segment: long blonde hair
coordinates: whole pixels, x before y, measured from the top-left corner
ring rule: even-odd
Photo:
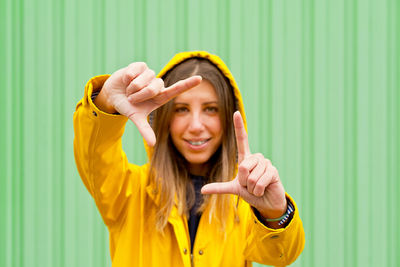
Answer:
[[[169,126],[173,113],[173,100],[151,113],[151,123],[157,138],[150,164],[150,180],[155,182],[159,186],[160,202],[160,206],[156,214],[156,226],[157,230],[162,231],[167,223],[167,220],[175,201],[175,196],[177,196],[178,206],[179,213],[188,215],[190,208],[194,205],[195,197],[194,187],[191,183],[186,160],[177,150],[172,141],[169,130]],[[204,79],[208,80],[214,87],[219,100],[218,109],[223,131],[223,136],[222,143],[213,156],[209,160],[207,165],[209,166],[206,176],[207,182],[217,182],[228,181],[232,179],[235,171],[237,155],[237,150],[233,125],[233,114],[236,109],[235,99],[232,88],[228,80],[215,65],[206,59],[200,58],[191,58],[179,64],[166,73],[163,78],[166,87],[178,81],[189,77],[193,75],[200,75]],[[224,230],[226,225],[225,219],[230,208],[236,208],[232,204],[232,198],[228,195],[205,195],[203,203],[200,207],[199,212],[203,212],[208,206],[209,210],[209,222],[214,217],[221,226],[221,230]]]

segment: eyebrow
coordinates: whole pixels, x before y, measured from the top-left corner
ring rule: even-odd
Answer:
[[[216,101],[212,101],[208,102],[202,103],[202,105],[214,104],[218,104],[218,102]],[[174,105],[189,105],[189,104],[182,102],[174,102]]]

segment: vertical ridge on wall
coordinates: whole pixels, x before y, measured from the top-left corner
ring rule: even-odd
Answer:
[[[63,56],[64,46],[63,34],[64,30],[63,26],[64,26],[63,20],[64,14],[63,1],[55,1],[52,10],[52,20],[54,23],[52,26],[52,34],[54,37],[54,48],[52,51],[52,68],[54,71],[52,85],[54,97],[52,97],[51,109],[54,115],[53,118],[53,128],[52,153],[53,157],[63,150],[63,145],[65,142],[64,134],[61,127],[66,124],[63,119],[64,101],[63,94],[65,81],[64,76],[65,71],[63,67],[65,60]],[[63,212],[65,208],[63,204],[64,198],[64,188],[62,185],[65,180],[64,173],[64,166],[65,158],[63,152],[58,155],[59,160],[54,163],[52,171],[52,199],[55,200],[53,204],[54,215],[53,227],[51,233],[53,246],[54,250],[51,264],[54,266],[63,266],[64,262],[63,258],[63,253],[64,249],[62,245],[64,238],[63,232],[65,228]],[[62,238],[57,239],[55,237],[59,234]]]
[[[258,100],[258,105],[260,108],[260,114],[261,120],[259,130],[267,134],[264,136],[259,136],[258,144],[261,151],[265,151],[267,156],[269,156],[271,145],[266,142],[271,139],[268,125],[269,126],[271,123],[271,93],[271,69],[270,67],[271,63],[271,54],[268,52],[271,51],[271,42],[268,42],[268,37],[271,36],[271,23],[272,19],[271,12],[271,1],[260,1],[259,13],[259,17],[263,23],[260,23],[259,32],[260,39],[259,60],[259,64],[257,67],[259,68],[260,86],[260,92]]]
[[[320,101],[325,105],[324,115],[318,127],[324,128],[323,150],[325,151],[319,151],[324,158],[325,164],[320,166],[320,170],[323,175],[322,177],[326,177],[327,181],[325,185],[324,184],[325,197],[328,209],[331,209],[331,200],[335,198],[335,194],[330,189],[331,182],[335,180],[338,184],[340,183],[339,179],[336,180],[331,176],[332,170],[331,165],[328,163],[334,161],[332,150],[330,146],[332,138],[332,133],[333,129],[331,120],[330,119],[330,112],[332,108],[332,104],[329,100],[332,91],[331,87],[332,79],[332,73],[330,53],[331,49],[330,26],[331,18],[330,7],[330,3],[328,0],[324,6],[315,9],[321,10],[321,18],[325,18],[325,24],[323,28],[321,28],[323,33],[323,44],[320,45],[326,49],[322,49],[325,62],[324,63],[324,69],[325,76],[321,77],[322,87],[326,90],[323,96],[324,101]],[[333,246],[336,242],[335,238],[331,236],[331,232],[328,232],[328,238],[323,242],[324,254],[321,258],[326,259],[327,262],[339,264],[335,262],[337,260],[328,252],[334,249]],[[332,222],[334,218],[330,212],[325,212],[324,226],[320,224],[320,228],[323,232],[323,228],[332,230],[333,226]],[[324,210],[324,206],[321,202],[318,210]],[[330,122],[324,127],[323,126],[324,122]]]
[[[26,175],[23,158],[25,145],[24,142],[23,133],[26,132],[25,121],[23,116],[25,108],[23,104],[23,99],[22,95],[24,94],[23,88],[26,87],[24,79],[19,79],[20,81],[18,85],[19,88],[17,96],[19,104],[19,108],[18,129],[19,133],[18,140],[19,144],[18,153],[18,164],[20,169],[18,182],[21,184],[17,184],[17,189],[16,189],[19,193],[19,207],[18,205],[20,219],[18,225],[20,234],[19,239],[19,247],[21,260],[20,262],[21,266],[26,265],[23,255],[25,254],[23,249],[24,239],[24,224],[25,220],[24,211],[24,194],[23,194],[25,183],[24,178]],[[19,41],[18,52],[20,56],[18,64],[18,69],[21,70],[24,65],[25,56],[24,52],[23,45],[25,41],[24,35],[25,31],[24,26],[24,19],[25,15],[24,8],[24,1],[20,0],[19,3],[17,17],[19,17],[19,27],[17,31],[19,36],[18,37]]]
[[[283,25],[284,17],[283,2],[274,2],[273,5],[274,12],[272,12],[273,28],[271,38],[271,51],[272,55],[271,60],[272,75],[271,80],[271,126],[269,130],[271,133],[271,154],[270,156],[275,165],[282,161],[282,152],[278,149],[282,146],[283,142],[281,137],[283,129],[282,124],[281,114],[283,107],[278,104],[282,102],[283,76],[283,56],[284,52],[283,47]],[[251,105],[254,109],[247,112],[254,112],[255,106]]]
[[[225,61],[225,63],[229,66],[230,64],[230,52],[229,54],[230,46],[230,35],[229,26],[230,17],[229,14],[230,6],[230,2],[228,1],[225,2],[221,1],[217,1],[217,7],[218,21],[217,19],[218,24],[216,25],[217,29],[217,50],[222,52],[219,56]]]
[[[12,142],[11,160],[12,176],[13,176],[11,189],[12,191],[12,195],[11,199],[13,204],[12,213],[12,219],[11,232],[13,236],[12,264],[16,266],[22,266],[24,263],[21,249],[23,242],[23,223],[24,219],[23,214],[23,196],[22,192],[24,187],[23,178],[24,173],[22,161],[23,147],[22,136],[23,130],[23,119],[21,115],[24,108],[21,104],[23,80],[18,78],[21,66],[23,65],[23,56],[21,44],[23,43],[23,16],[22,1],[13,1],[11,7],[12,25],[12,32],[11,37],[14,42],[11,54],[13,59],[11,66],[12,74],[12,79],[11,88],[13,89],[11,95],[12,106],[10,110],[12,114],[12,136],[11,138]]]
[[[301,84],[303,94],[301,100],[302,105],[301,110],[303,124],[301,131],[301,139],[303,140],[301,150],[303,166],[301,175],[302,183],[302,201],[306,207],[302,213],[303,215],[304,225],[307,238],[306,248],[311,253],[302,257],[302,264],[305,266],[314,266],[315,262],[314,254],[316,249],[315,245],[316,239],[314,228],[315,212],[314,208],[315,202],[314,198],[315,188],[315,182],[313,178],[314,171],[312,162],[314,151],[314,120],[313,122],[314,104],[313,94],[314,86],[314,59],[313,55],[314,45],[314,0],[308,0],[302,7],[302,26],[304,30],[302,37],[302,79]]]
[[[5,137],[6,143],[4,151],[5,151],[5,164],[6,168],[5,172],[6,176],[5,189],[5,214],[4,218],[5,222],[5,238],[6,242],[5,247],[5,262],[6,266],[11,266],[13,257],[13,245],[14,243],[12,231],[13,219],[11,210],[12,196],[12,180],[9,178],[13,176],[11,163],[12,161],[12,136],[13,132],[12,123],[12,112],[6,112],[12,110],[12,91],[10,90],[12,87],[12,79],[5,79],[5,97],[4,95],[5,103]],[[11,30],[13,24],[12,20],[10,2],[6,2],[5,7],[5,25],[7,26],[5,29],[5,49],[8,53],[5,54],[5,73],[5,77],[9,77],[13,74],[12,67],[13,67],[12,62],[13,57],[12,52],[13,52],[12,47],[13,39],[11,34]]]
[[[288,105],[288,96],[290,95],[289,80],[284,78],[282,80],[282,89],[281,98],[280,102],[282,103],[279,110],[280,115],[281,116],[277,119],[281,121],[282,125],[280,130],[283,134],[281,140],[283,149],[281,158],[280,162],[284,162],[287,161],[287,157],[285,156],[288,150],[288,142],[286,141],[289,134],[288,131],[288,122],[289,120],[288,115],[290,111],[284,107]],[[282,22],[282,33],[281,31],[283,45],[282,48],[282,69],[283,77],[285,72],[289,69],[289,64],[288,59],[290,58],[289,49],[287,49],[293,45],[288,42],[289,24],[284,22],[289,21],[289,5],[287,1],[283,1],[282,6],[283,11]],[[284,178],[286,174],[281,172]]]
[[[48,129],[47,133],[41,132],[41,135],[45,135],[46,137],[45,143],[47,148],[47,160],[50,162],[54,157],[54,149],[55,139],[57,138],[54,120],[54,115],[58,114],[54,109],[57,95],[54,89],[55,79],[55,75],[57,75],[58,71],[53,57],[57,51],[56,42],[55,43],[56,35],[54,31],[55,24],[52,17],[52,13],[54,12],[54,4],[53,2],[44,7],[47,13],[45,29],[47,34],[45,38],[47,42],[46,51],[43,53],[46,58],[46,64],[44,67],[45,73],[47,73],[46,86],[45,98],[41,98],[41,101],[46,102],[48,105],[43,105],[45,113],[40,115],[46,118],[45,125]],[[53,215],[56,210],[55,200],[59,200],[55,196],[55,179],[54,175],[56,166],[52,164],[46,167],[46,174],[43,181],[46,189],[49,192],[43,200],[43,204],[46,203],[47,208],[46,212],[42,216],[42,225],[46,227],[46,243],[48,247],[48,252],[45,256],[42,251],[46,263],[51,266],[55,260],[55,249],[53,239],[53,234],[55,233],[56,223],[56,216]]]
[[[394,107],[393,103],[394,95],[393,97],[395,87],[394,78],[395,76],[392,71],[394,63],[393,57],[394,47],[393,43],[394,39],[392,35],[393,29],[393,25],[392,27],[394,8],[391,0],[389,0],[386,7],[387,11],[387,37],[386,48],[387,52],[386,56],[387,72],[388,93],[386,96],[387,105],[386,110],[388,117],[388,122],[386,126],[386,139],[388,140],[387,147],[387,154],[388,162],[387,160],[388,177],[393,177],[394,173],[393,168],[395,164],[393,160],[394,154],[393,146],[395,141],[390,134],[390,130],[394,123],[395,125],[393,118],[397,116],[393,112]],[[394,258],[396,253],[394,249],[395,247],[395,242],[393,238],[393,234],[388,230],[385,237],[388,241],[388,247],[389,245],[387,261],[388,266],[394,266]],[[395,210],[394,208],[396,204],[393,201],[395,197],[393,190],[395,182],[393,179],[389,178],[386,188],[388,193],[386,196],[387,210]],[[389,213],[385,226],[388,229],[392,229],[396,228],[394,222],[394,216]]]
[[[369,0],[366,10],[360,10],[359,14],[365,13],[365,22],[366,28],[364,40],[367,45],[365,57],[366,59],[364,64],[360,64],[360,66],[364,66],[366,75],[360,75],[360,77],[366,76],[369,79],[360,79],[360,85],[363,81],[368,83],[363,86],[360,86],[360,89],[367,88],[367,94],[368,96],[364,102],[366,104],[363,108],[364,112],[359,113],[367,115],[366,123],[366,127],[363,129],[367,131],[364,145],[360,145],[360,150],[363,151],[362,155],[366,155],[364,160],[366,166],[360,166],[359,169],[360,176],[365,178],[360,180],[360,184],[364,184],[362,188],[360,185],[360,192],[363,196],[358,203],[366,203],[367,205],[372,207],[375,200],[372,194],[373,188],[375,184],[372,178],[373,172],[372,166],[373,157],[370,151],[373,138],[373,129],[371,126],[373,122],[374,107],[372,98],[374,97],[372,90],[374,76],[372,74],[374,61],[372,53],[373,45],[373,41],[372,37],[373,33],[372,17],[371,15],[372,1]],[[372,241],[372,232],[361,239],[362,234],[358,236],[362,241],[368,244],[366,251],[360,251],[360,259],[359,264],[366,265],[370,262],[374,262],[372,258],[371,258],[373,246]],[[368,209],[365,216],[366,220],[361,219],[358,221],[365,221],[362,225],[366,229],[374,229],[374,219],[371,215],[371,210]],[[380,11],[375,9],[374,13],[378,13]],[[382,259],[381,264],[386,265]],[[380,248],[385,247],[382,244]],[[379,210],[376,214],[380,214]],[[361,173],[364,171],[365,175]],[[366,254],[367,256],[361,255]]]
[[[24,21],[24,33],[25,39],[30,41],[23,43],[24,54],[26,55],[20,69],[21,79],[25,80],[25,87],[31,88],[31,90],[23,89],[23,93],[21,97],[24,108],[24,112],[22,116],[26,130],[23,135],[25,145],[23,155],[23,167],[25,170],[24,185],[24,189],[18,189],[24,194],[23,210],[25,219],[24,224],[24,241],[21,245],[21,248],[24,252],[24,262],[31,264],[36,265],[35,241],[37,237],[32,229],[35,229],[37,224],[34,216],[36,209],[36,203],[34,193],[36,187],[34,179],[37,173],[35,169],[35,158],[37,158],[37,154],[35,154],[35,144],[37,141],[36,137],[35,124],[36,120],[35,116],[35,112],[37,108],[36,103],[37,96],[32,88],[37,88],[36,71],[33,67],[36,57],[36,42],[33,42],[36,30],[36,20],[33,14],[35,14],[35,8],[31,2],[26,2],[24,9],[32,11],[25,13]],[[28,221],[31,223],[26,223]]]
[[[244,57],[241,58],[245,71],[252,70],[247,75],[241,77],[242,82],[241,87],[245,94],[244,103],[245,105],[249,103],[246,107],[246,114],[253,114],[247,117],[248,138],[253,141],[249,142],[250,150],[254,152],[257,151],[255,146],[258,145],[257,138],[255,138],[259,128],[259,124],[260,112],[255,112],[255,106],[250,104],[251,103],[257,103],[259,92],[261,89],[257,77],[259,77],[259,70],[257,67],[259,49],[258,45],[259,41],[259,37],[258,33],[259,23],[258,12],[256,12],[258,8],[258,2],[255,0],[251,6],[244,4],[243,16],[248,18],[242,21],[244,30],[241,34],[243,39],[242,46]]]
[[[4,97],[4,123],[5,127],[4,134],[5,141],[4,158],[5,168],[4,173],[6,178],[4,182],[5,186],[4,188],[5,193],[4,198],[5,202],[4,209],[4,246],[4,262],[6,266],[11,266],[11,257],[13,240],[10,231],[11,222],[12,218],[10,206],[11,200],[11,185],[10,187],[11,180],[7,177],[11,177],[11,167],[10,169],[11,162],[10,158],[11,152],[11,132],[12,134],[10,113],[5,111],[11,110],[11,90],[5,90]],[[10,15],[10,3],[6,2],[4,5],[5,14],[4,19],[5,24],[4,35],[5,39],[4,46],[4,51],[9,52],[4,54],[5,62],[4,82],[5,88],[11,88],[11,80],[5,78],[10,76],[12,72],[10,69],[11,63],[11,47],[12,40],[10,32],[10,25],[12,25]]]
[[[312,46],[310,52],[313,56],[309,59],[312,63],[312,82],[311,86],[312,90],[312,109],[310,109],[312,120],[313,138],[312,136],[313,149],[312,153],[313,157],[310,162],[315,163],[315,159],[319,159],[319,164],[313,164],[312,169],[312,174],[314,187],[313,198],[313,208],[316,215],[313,219],[313,232],[322,232],[327,228],[328,220],[328,214],[325,207],[329,200],[329,195],[328,182],[330,178],[327,170],[329,157],[328,142],[328,129],[331,122],[328,117],[329,103],[328,105],[327,91],[328,85],[327,81],[329,76],[328,67],[328,60],[327,53],[328,49],[326,41],[327,37],[327,32],[328,18],[326,15],[326,6],[329,4],[325,1],[314,1],[313,4],[311,20],[312,30],[312,38],[311,36]],[[320,255],[314,262],[315,266],[323,266],[328,259],[327,241],[319,238],[315,238],[314,253]]]
[[[386,137],[388,141],[387,157],[388,159],[387,165],[388,169],[388,177],[397,177],[395,175],[394,166],[396,165],[394,149],[395,141],[394,136],[391,136],[391,129],[395,124],[395,120],[396,116],[394,106],[395,108],[395,83],[394,81],[396,76],[394,71],[395,67],[394,61],[395,53],[394,46],[395,39],[393,36],[393,28],[392,24],[394,20],[395,16],[393,15],[395,11],[392,1],[387,1],[387,35],[386,50],[387,48],[386,60],[388,72],[387,73],[388,88],[387,101],[388,104],[386,108],[388,117],[388,121],[386,131]],[[396,182],[395,179],[390,178],[386,185],[388,193],[386,197],[387,209],[390,211],[396,210],[395,194],[394,192]],[[394,236],[391,231],[387,231],[385,237],[388,241],[388,253],[387,262],[388,266],[394,266],[396,252],[395,248],[396,246]],[[385,226],[388,229],[396,229],[395,224],[396,226],[395,216],[389,213]]]
[[[398,212],[400,209],[400,183],[399,179],[400,175],[400,164],[398,164],[400,161],[400,138],[399,140],[400,132],[400,66],[400,9],[400,4],[398,1],[394,1],[395,3],[395,13],[396,23],[394,23],[395,27],[393,31],[391,31],[395,33],[395,55],[393,55],[394,60],[394,75],[395,79],[394,96],[394,125],[392,130],[394,139],[394,154],[395,152],[394,161],[394,165],[393,186],[395,189],[394,196],[395,194],[394,203],[395,203],[393,211],[392,211],[394,215],[396,224],[397,226],[400,219],[400,212]],[[400,229],[396,226],[394,229],[394,241],[395,239],[394,254],[396,255],[395,262],[394,266],[400,263],[400,254],[397,252],[400,251]]]
[[[28,230],[31,238],[27,243],[33,247],[33,253],[29,253],[27,259],[36,265],[40,263],[38,257],[40,248],[36,244],[37,241],[41,242],[40,237],[37,233],[39,232],[43,234],[39,228],[39,216],[33,214],[38,214],[39,207],[38,202],[39,197],[33,193],[40,191],[39,182],[39,169],[37,162],[32,161],[32,166],[27,165],[33,177],[37,177],[34,183],[32,180],[31,189],[28,196],[31,202],[27,203],[28,209],[31,208],[30,215],[32,219],[31,228]],[[40,125],[42,127],[36,127],[34,126],[40,124],[40,119],[38,115],[40,112],[40,104],[39,102],[40,96],[38,91],[35,95],[32,91],[32,95],[28,95],[34,100],[27,107],[33,110],[27,120],[37,123],[31,123],[32,131],[29,141],[34,144],[31,150],[27,154],[34,158],[38,157],[39,145],[40,147],[38,128],[44,127]],[[39,25],[39,16],[37,16],[39,8],[39,4],[38,3],[31,7],[34,15],[29,17],[33,26],[32,28],[27,28],[31,30],[31,34],[37,37],[40,28]],[[40,38],[36,38],[31,36],[27,36],[33,41],[31,47],[27,47],[27,51],[32,52],[32,61],[39,63],[40,56],[38,55]],[[40,77],[37,77],[37,68],[35,71],[29,72],[26,79],[30,79],[34,88],[40,88],[39,81]],[[32,66],[43,67],[35,64],[31,64],[27,62],[27,66]],[[33,231],[32,229],[36,229],[38,231]],[[26,186],[30,186],[29,182]]]
[[[65,37],[65,46],[61,56],[64,60],[65,70],[65,75],[63,95],[65,98],[65,113],[63,119],[67,125],[72,123],[72,114],[75,108],[76,102],[80,99],[77,97],[83,93],[84,81],[80,80],[80,86],[78,86],[78,71],[79,66],[77,62],[79,57],[78,52],[78,46],[79,40],[84,41],[78,37],[78,25],[80,17],[76,9],[76,5],[77,1],[73,0],[64,2],[65,27],[63,33]],[[63,180],[65,194],[64,195],[65,200],[64,223],[65,228],[63,229],[65,249],[64,247],[64,262],[65,266],[78,266],[76,251],[78,247],[76,244],[76,236],[78,233],[75,222],[78,215],[75,208],[76,206],[78,187],[77,185],[80,179],[75,170],[70,166],[73,166],[73,151],[71,143],[73,142],[73,130],[67,128],[65,134],[66,142],[63,146],[63,153],[65,161],[65,180]],[[70,17],[77,17],[71,21]]]
[[[382,227],[382,231],[370,231],[370,250],[369,252],[371,261],[366,264],[389,266],[390,250],[389,242],[381,242],[381,244],[373,241],[387,236],[387,232],[391,232],[391,230],[394,226],[389,228],[383,227],[381,218],[385,218],[390,221],[390,211],[386,196],[391,195],[386,186],[391,181],[388,161],[390,161],[387,152],[390,145],[390,139],[386,139],[387,133],[387,125],[391,123],[389,115],[386,108],[389,104],[387,100],[387,95],[390,94],[390,83],[387,74],[390,70],[387,63],[387,54],[390,52],[387,49],[388,37],[386,29],[388,28],[387,19],[379,19],[388,17],[387,9],[388,1],[379,2],[371,1],[369,17],[371,30],[369,35],[371,44],[369,54],[371,59],[370,70],[371,81],[370,88],[370,117],[371,115],[370,125],[371,139],[369,143],[370,150],[369,152],[371,173],[370,174],[370,194],[366,197],[370,199],[370,207],[386,207],[380,208],[369,209],[369,213],[371,225],[371,229],[378,229]],[[373,75],[376,73],[381,73],[381,75]],[[380,53],[374,53],[374,51],[380,51]],[[379,177],[386,177],[386,179],[378,178]],[[375,252],[377,256],[373,256]]]
[[[357,119],[352,122],[355,126],[357,132],[353,135],[355,139],[357,160],[354,165],[357,175],[361,179],[354,179],[357,190],[355,205],[357,209],[358,215],[354,223],[358,226],[354,229],[357,233],[357,239],[356,243],[362,243],[366,245],[360,246],[355,248],[356,254],[352,255],[360,266],[365,266],[366,262],[370,261],[369,247],[370,239],[370,222],[368,214],[369,210],[360,208],[363,205],[370,205],[369,200],[364,197],[368,194],[370,185],[369,181],[370,167],[368,156],[368,144],[371,136],[369,127],[370,111],[368,108],[370,95],[369,87],[370,81],[369,64],[371,63],[368,51],[371,44],[368,41],[369,32],[370,30],[368,18],[369,10],[369,5],[358,5],[358,0],[354,9],[356,14],[354,17],[356,30],[354,36],[355,44],[352,51],[356,57],[354,59],[354,63],[356,67],[355,75],[354,79],[355,83],[355,97],[357,104],[352,108],[354,113],[357,114]],[[364,25],[364,27],[359,27],[359,25]]]
[[[345,124],[345,138],[344,142],[345,152],[344,159],[345,173],[344,196],[344,204],[351,204],[352,207],[357,207],[357,188],[353,179],[358,175],[355,167],[357,162],[357,155],[353,153],[357,150],[357,139],[356,141],[357,131],[353,124],[357,121],[356,111],[357,103],[355,91],[357,87],[357,65],[356,67],[357,50],[356,52],[357,42],[355,38],[357,26],[357,15],[355,2],[345,1],[345,15],[344,32],[345,52],[344,57],[345,63],[344,67],[345,77],[344,85],[345,95],[345,99],[344,116],[343,120]],[[357,266],[357,253],[355,243],[357,239],[357,231],[356,226],[358,222],[353,210],[344,206],[345,214],[343,218],[345,227],[344,236],[345,240],[344,253],[344,264],[350,266]]]
[[[2,96],[0,99],[0,124],[4,126],[0,131],[0,198],[0,215],[0,266],[6,266],[8,241],[7,236],[7,220],[6,216],[7,206],[7,197],[6,193],[7,187],[7,168],[8,170],[7,161],[7,127],[5,127],[7,122],[6,107],[7,89],[7,81],[6,76],[7,70],[6,66],[7,62],[6,54],[7,48],[6,23],[7,19],[6,12],[6,1],[0,1],[0,25],[5,25],[0,27],[0,88],[0,92],[2,92]]]

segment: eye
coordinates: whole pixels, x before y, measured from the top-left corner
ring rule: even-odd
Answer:
[[[205,108],[205,111],[209,113],[218,113],[218,107],[216,106],[209,106]]]
[[[176,113],[183,113],[188,111],[188,108],[184,107],[176,107],[175,110]]]

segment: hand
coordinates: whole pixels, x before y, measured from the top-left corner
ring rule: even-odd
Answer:
[[[264,158],[263,154],[251,154],[249,147],[247,135],[242,118],[238,110],[233,116],[238,152],[238,173],[234,180],[228,182],[216,183],[211,183],[204,186],[201,191],[204,194],[234,194],[243,198],[244,200],[257,209],[264,218],[278,218],[286,212],[287,204],[285,195],[285,191],[279,177],[277,169],[271,164],[270,160]]]
[[[134,123],[149,146],[154,146],[156,140],[154,132],[147,120],[147,116],[154,110],[161,106],[179,94],[201,83],[202,78],[199,76],[193,76],[184,80],[179,81],[167,88],[164,88],[164,83],[162,79],[156,77],[154,71],[148,68],[146,64],[142,62],[135,62],[126,67],[117,71],[110,76],[104,84],[102,90],[95,100],[95,104],[104,111],[111,113],[117,111],[121,114],[126,116]]]

